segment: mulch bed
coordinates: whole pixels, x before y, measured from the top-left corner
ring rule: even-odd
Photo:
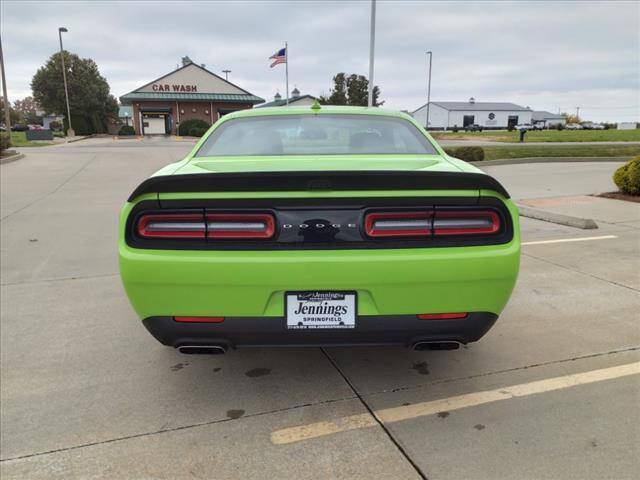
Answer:
[[[595,196],[606,198],[621,200],[633,202],[640,203],[640,196],[629,195],[619,192],[605,192]]]

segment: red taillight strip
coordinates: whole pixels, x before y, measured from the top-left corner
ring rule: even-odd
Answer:
[[[367,235],[371,237],[414,236],[431,236],[431,224],[432,212],[420,211],[422,212],[379,212],[367,214],[365,218],[365,230]]]
[[[275,222],[272,214],[232,214],[223,213],[219,214],[206,214],[207,228],[207,238],[214,238],[241,239],[248,238],[253,238],[268,239],[273,237],[275,232]]]
[[[498,232],[500,228],[500,217],[495,211],[436,211],[433,223],[434,236],[457,235],[490,234]]]
[[[464,318],[468,315],[465,311],[464,313],[460,312],[461,313],[449,313],[427,314],[417,314],[417,318],[421,320],[436,320],[455,319],[459,319]]]
[[[150,237],[157,238],[205,238],[205,225],[203,215],[199,214],[151,214],[149,215],[144,215],[138,220],[137,227],[138,235],[146,238]]]
[[[209,317],[203,316],[205,317],[197,316],[178,316],[174,317],[175,322],[192,323],[223,323],[226,317]]]

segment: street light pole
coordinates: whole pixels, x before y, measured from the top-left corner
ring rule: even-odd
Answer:
[[[374,58],[375,36],[375,24],[376,4],[376,0],[371,0],[371,10],[370,43],[369,73],[368,96],[368,107],[373,107],[373,95],[374,73]]]
[[[426,51],[427,55],[429,55],[429,62],[428,83],[427,111],[426,120],[426,127],[425,127],[428,131],[429,125],[430,101],[431,80],[432,62],[432,51]]]
[[[1,75],[3,88],[3,92],[5,112],[5,123],[6,131],[9,132],[11,131],[10,118],[10,106],[8,100],[6,79],[2,49],[2,44],[0,38],[0,61]]]
[[[70,110],[69,104],[68,91],[66,77],[66,73],[64,59],[64,53],[61,35],[62,32],[69,32],[65,27],[58,27],[59,34],[60,50],[62,66],[63,78],[65,93],[67,112],[68,125],[67,136],[72,137],[76,135],[72,128]]]

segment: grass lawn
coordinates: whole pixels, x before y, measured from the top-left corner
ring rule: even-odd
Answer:
[[[640,141],[640,129],[630,130],[611,130],[564,130],[560,131],[554,130],[532,131],[527,132],[525,139],[525,143],[542,142],[587,142],[610,141]],[[515,131],[511,132],[498,130],[490,131],[468,133],[462,132],[455,133],[451,132],[430,132],[433,137],[437,139],[456,140],[463,139],[503,142],[519,142],[519,132]]]
[[[482,147],[485,153],[485,160],[536,157],[626,157],[640,155],[640,145],[586,145],[582,146],[578,145],[536,145],[508,147],[510,146]]]
[[[10,132],[12,147],[35,147],[51,145],[53,144],[53,142],[43,141],[27,141],[25,132]]]

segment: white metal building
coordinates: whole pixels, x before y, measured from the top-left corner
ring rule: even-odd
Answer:
[[[545,128],[549,128],[559,124],[566,125],[566,118],[562,115],[558,114],[554,114],[546,111],[534,111],[532,114],[532,123],[544,123]]]
[[[476,124],[485,129],[503,129],[520,124],[531,123],[532,119],[532,109],[511,103],[491,102],[476,102],[473,97],[466,102],[431,102],[429,108],[429,126],[426,122],[428,104],[423,105],[410,114],[422,125],[429,129],[442,130],[451,129],[455,127],[462,128],[468,125]]]

